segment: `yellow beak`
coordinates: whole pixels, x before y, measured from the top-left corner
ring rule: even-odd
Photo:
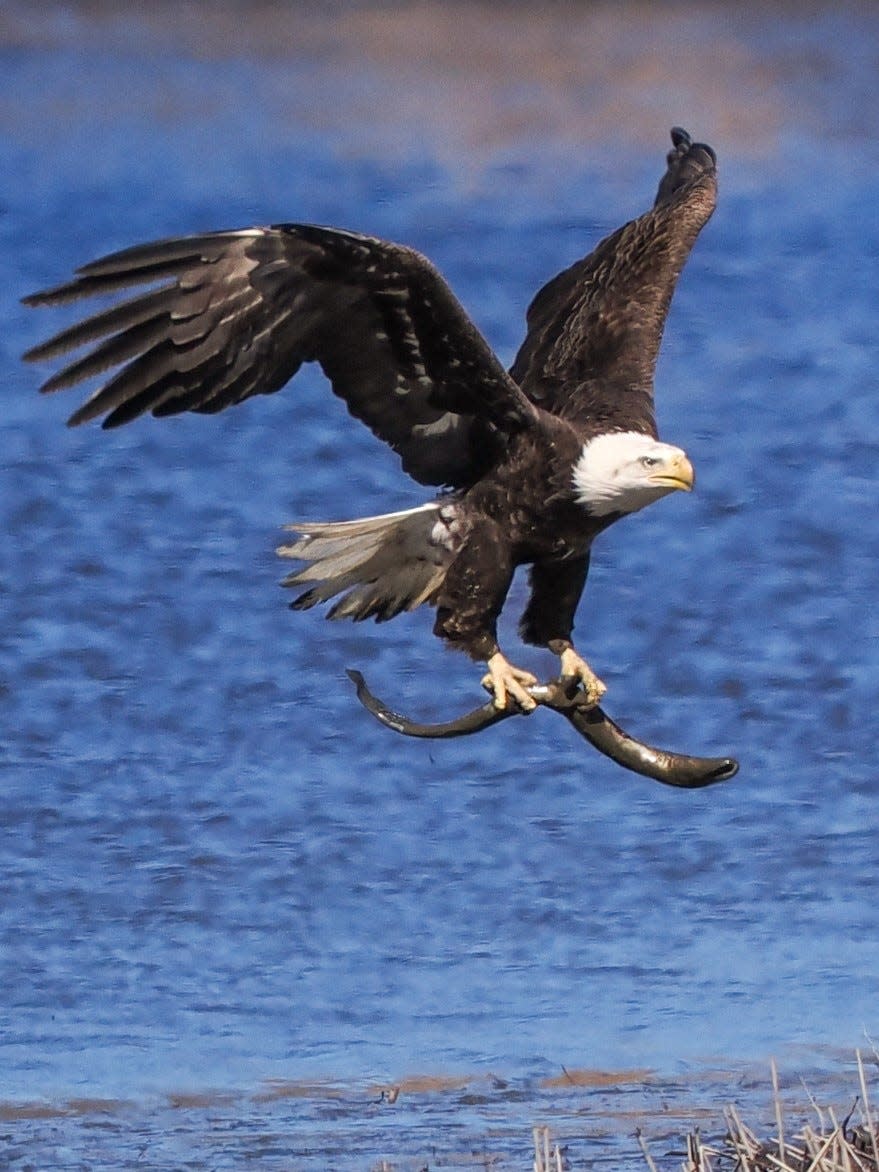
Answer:
[[[692,491],[695,480],[695,475],[693,467],[689,459],[682,453],[671,458],[663,469],[650,476],[650,483],[671,489]]]

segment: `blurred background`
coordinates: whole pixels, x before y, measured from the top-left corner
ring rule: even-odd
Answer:
[[[556,1123],[577,1158],[623,1158],[634,1114],[665,1135],[692,1106],[755,1094],[753,1076],[774,1054],[789,1081],[820,1085],[878,1030],[875,707],[879,670],[876,605],[877,278],[879,274],[879,13],[873,4],[574,3],[570,4],[0,4],[0,544],[0,1105],[10,1167],[310,1167],[419,1166],[426,1152],[524,1152],[532,1122]],[[426,498],[311,371],[282,393],[212,418],[143,419],[120,431],[64,430],[77,395],[42,398],[19,354],[72,319],[65,311],[25,311],[20,296],[66,279],[78,264],[139,240],[294,219],[343,226],[411,244],[431,256],[505,362],[513,359],[536,288],[651,203],[675,124],[718,151],[721,200],[681,279],[656,377],[660,432],[692,456],[698,489],[625,521],[600,539],[577,627],[580,646],[609,686],[606,709],[639,737],[683,751],[738,755],[743,769],[731,784],[695,793],[669,791],[603,761],[551,714],[508,723],[469,742],[429,744],[393,737],[358,708],[343,668],[360,666],[377,692],[407,713],[441,720],[479,702],[478,669],[433,640],[426,610],[376,629],[287,612],[274,551],[283,523],[392,511]],[[513,588],[503,634],[513,657],[548,675],[553,661],[515,643],[522,588]],[[405,1085],[397,1104],[379,1103],[379,1087]]]

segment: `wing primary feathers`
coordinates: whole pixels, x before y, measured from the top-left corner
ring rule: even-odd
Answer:
[[[184,259],[173,265],[160,264],[150,267],[144,267],[133,272],[125,272],[102,276],[86,276],[78,277],[71,282],[29,295],[22,299],[23,304],[32,307],[60,305],[91,296],[113,293],[134,285],[152,283],[175,275],[186,270],[192,262]]]
[[[72,281],[24,299],[29,305],[54,305],[154,282],[157,287],[93,314],[28,351],[30,361],[51,359],[90,344],[93,348],[52,375],[42,389],[57,391],[111,370],[110,376],[69,419],[72,426],[105,415],[104,426],[115,427],[149,411],[161,417],[186,410],[211,414],[252,396],[278,391],[305,362],[317,361],[350,411],[398,453],[405,470],[422,483],[460,487],[475,482],[500,454],[511,435],[534,422],[535,409],[501,365],[437,271],[414,250],[344,230],[289,224],[202,235],[136,246],[84,265]]]
[[[71,427],[92,420],[106,411],[117,410],[116,421],[108,426],[116,426],[149,410],[153,402],[162,402],[167,396],[169,386],[181,384],[180,370],[176,369],[167,344],[162,344],[135,358],[86,401],[70,418],[69,423]],[[131,403],[132,413],[119,410],[129,399]]]
[[[221,251],[227,238],[258,235],[261,229],[252,229],[241,232],[220,232],[167,239],[126,248],[85,264],[76,270],[80,278],[110,278],[127,275],[129,279],[135,274],[152,271],[158,268],[164,268],[168,271],[179,271],[179,265],[190,267],[194,261],[208,262],[216,257],[217,251]]]
[[[536,295],[527,313],[528,331],[510,373],[530,399],[547,410],[598,430],[637,430],[654,435],[653,376],[664,327],[676,282],[698,235],[714,210],[717,189],[714,151],[703,144],[693,143],[686,131],[675,127],[671,133],[673,148],[652,209],[602,240],[590,254],[551,280]]]
[[[711,147],[701,143],[693,143],[688,132],[679,127],[674,127],[671,132],[673,148],[667,155],[667,171],[660,181],[654,207],[670,200],[679,189],[706,176],[713,176],[716,168],[716,155]]]
[[[161,403],[167,395],[167,385],[154,380],[148,392],[131,393],[129,386],[120,387],[121,375],[117,375],[81,405],[68,419],[68,426],[75,427],[98,418],[106,412],[108,417],[101,423],[104,428],[113,428],[131,420],[150,409],[151,404]]]
[[[69,365],[55,376],[47,380],[40,389],[47,394],[68,387],[120,364],[151,348],[163,338],[167,331],[166,321],[153,318],[139,323],[111,336],[80,360]]]
[[[112,430],[130,422],[149,411],[155,412],[161,406],[179,393],[180,388],[178,379],[170,373],[151,385],[148,390],[142,391],[135,395],[127,396],[106,415],[101,425],[104,430]],[[106,403],[96,406],[87,403],[68,420],[69,426],[76,426],[80,423],[96,418],[108,409]]]
[[[26,361],[34,362],[52,359],[97,339],[140,324],[164,310],[170,311],[174,297],[172,286],[166,285],[146,294],[141,294],[91,316],[60,332],[46,342],[32,348],[23,356]]]
[[[590,255],[554,278],[536,295],[528,312],[528,334],[508,375],[436,269],[415,250],[350,231],[289,223],[198,235],[134,246],[84,265],[72,281],[24,298],[30,306],[56,305],[148,284],[157,286],[89,316],[28,351],[29,361],[53,359],[90,344],[92,348],[50,377],[42,389],[52,391],[112,372],[70,419],[73,425],[105,415],[104,426],[117,426],[147,412],[162,416],[184,411],[214,413],[254,395],[277,392],[306,362],[318,362],[350,412],[397,452],[406,471],[421,483],[465,488],[485,473],[502,455],[517,432],[534,425],[540,408],[596,428],[653,431],[653,372],[668,308],[680,271],[716,200],[716,170],[713,150],[676,128],[653,208],[603,240]]]

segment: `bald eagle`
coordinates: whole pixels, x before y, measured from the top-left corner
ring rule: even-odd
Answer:
[[[587,577],[592,541],[613,522],[676,490],[691,490],[695,474],[683,450],[658,440],[653,403],[653,372],[671,297],[690,250],[716,204],[715,152],[677,127],[653,208],[616,231],[538,291],[527,313],[527,336],[507,373],[432,263],[410,248],[347,231],[299,223],[188,236],[130,248],[83,266],[70,282],[25,298],[29,306],[51,305],[148,285],[28,351],[27,360],[45,360],[94,344],[42,385],[49,393],[114,368],[119,368],[70,418],[71,426],[103,416],[103,427],[116,427],[142,414],[213,413],[253,396],[279,391],[306,362],[317,361],[348,409],[398,454],[404,470],[418,482],[440,489],[434,499],[415,508],[354,520],[290,525],[297,537],[277,552],[304,563],[284,583],[305,588],[291,606],[301,610],[337,598],[327,617],[386,620],[426,603],[436,609],[435,635],[489,667],[485,682],[498,706],[532,710],[534,675],[511,664],[498,647],[496,625],[517,566],[530,565],[530,596],[519,626],[524,642],[547,647],[560,658],[560,670],[597,703],[605,688],[571,643],[575,612]]]

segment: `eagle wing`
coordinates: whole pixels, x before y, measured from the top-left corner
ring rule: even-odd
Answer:
[[[716,158],[710,146],[691,142],[687,132],[675,127],[671,133],[673,148],[652,209],[603,240],[591,254],[562,272],[539,291],[527,312],[528,332],[510,373],[534,403],[567,419],[604,430],[634,430],[655,434],[653,403],[653,375],[666,318],[676,282],[699,233],[714,210],[716,199]]]
[[[118,426],[146,412],[160,417],[186,411],[213,413],[257,394],[273,393],[288,383],[303,362],[318,361],[349,410],[400,455],[404,469],[422,484],[462,486],[474,481],[492,464],[510,435],[531,423],[537,411],[510,378],[435,268],[412,249],[349,232],[306,225],[289,224],[173,239],[131,248],[83,266],[71,282],[25,298],[28,305],[52,305],[147,284],[150,288],[97,313],[27,352],[27,360],[50,359],[92,343],[91,349],[48,380],[41,390],[55,391],[115,368],[119,368],[69,419],[71,426],[104,415],[103,427]]]

